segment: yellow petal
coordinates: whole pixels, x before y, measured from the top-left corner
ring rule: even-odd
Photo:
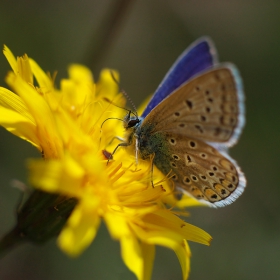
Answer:
[[[156,230],[160,231],[165,229],[165,234],[169,230],[169,234],[173,235],[173,238],[181,236],[180,238],[185,239],[207,245],[209,245],[212,239],[210,235],[206,232],[198,227],[194,226],[183,221],[178,217],[176,216],[170,211],[162,209],[153,214],[147,215],[143,218],[144,222],[148,223]]]
[[[23,101],[20,97],[9,90],[5,88],[1,87],[0,88],[0,105],[6,108],[11,109],[19,113],[30,120],[34,125],[35,123],[35,121],[31,114],[29,113],[28,109]]]
[[[97,152],[97,147],[94,145],[90,136],[81,132],[81,130],[63,110],[59,109],[54,113],[56,125],[59,132],[60,138],[65,147],[66,147],[74,154],[79,158],[80,163],[86,171],[92,174],[101,174],[104,166],[100,163],[100,159],[96,156]]]
[[[60,248],[65,252],[71,256],[75,257],[82,253],[85,249],[92,242],[95,237],[100,224],[100,219],[96,213],[89,211],[85,211],[84,207],[78,205],[73,211],[68,221],[66,227],[62,231],[59,236],[57,241]]]
[[[42,121],[48,116],[52,114],[50,111],[48,106],[42,96],[32,87],[19,77],[14,75],[10,72],[7,76],[6,79],[7,83],[13,88],[15,89],[15,90],[22,99],[33,116],[36,120],[41,118],[43,120]]]
[[[153,266],[155,255],[155,246],[150,244],[145,243],[145,241],[141,243],[142,252],[144,263],[144,267],[143,280],[150,280],[152,275]]]
[[[110,100],[112,100],[116,95],[117,90],[118,88],[118,84],[116,81],[119,81],[119,75],[117,71],[107,69],[103,69],[100,74],[99,80],[97,84],[97,92],[101,92],[101,91],[106,93],[106,97]],[[116,80],[115,82],[114,77]]]
[[[29,176],[29,180],[32,186],[36,187],[49,192],[57,193],[61,193],[65,195],[78,197],[82,195],[83,191],[80,187],[84,181],[84,170],[70,157],[66,155],[62,160],[50,160],[46,161],[42,159],[32,159],[28,160],[27,164],[30,171]]]
[[[72,80],[79,83],[83,82],[84,83],[93,83],[93,77],[91,71],[86,67],[82,65],[77,64],[73,64],[68,68],[69,78]]]
[[[121,245],[121,252],[122,258],[127,267],[135,274],[138,280],[144,280],[144,261],[141,248],[138,241],[133,234],[128,236],[126,236],[122,237],[120,241]]]
[[[10,110],[0,106],[0,122],[2,126],[15,135],[29,142],[41,151],[41,145],[36,133],[36,125],[30,121],[31,120],[22,115],[17,112]]]
[[[189,246],[186,240],[183,240],[182,244],[176,248],[174,250],[178,258],[182,270],[183,278],[185,280],[188,278],[190,270],[190,260],[191,254]]]
[[[131,233],[131,231],[128,226],[125,218],[120,215],[116,215],[116,214],[109,212],[104,214],[104,219],[108,228],[109,232],[112,237],[112,238],[119,239],[123,236],[129,236]]]
[[[39,85],[41,90],[46,93],[51,90],[53,89],[53,82],[50,78],[40,67],[34,60],[30,58],[29,61],[33,73]]]
[[[4,47],[3,52],[11,67],[15,74],[19,74],[18,73],[17,61],[13,54],[10,50],[5,44]]]
[[[197,206],[202,207],[209,207],[209,204],[203,203],[196,199],[185,194],[178,200],[174,195],[172,192],[171,194],[165,197],[164,198],[164,202],[175,207],[175,206],[181,209],[185,209],[187,207],[193,207]]]
[[[26,54],[21,57],[18,57],[17,62],[18,66],[18,70],[19,74],[24,81],[28,83],[33,84],[33,76],[30,65],[29,60],[27,55]]]
[[[17,76],[10,72],[6,79],[8,83],[20,96],[23,100],[33,117],[36,122],[37,128],[37,135],[40,141],[46,157],[49,158],[56,158],[61,157],[62,150],[62,146],[61,141],[58,134],[54,120],[52,111],[42,96],[31,86],[25,82],[23,80],[21,77]]]
[[[185,239],[181,240],[181,242],[176,242],[176,238],[165,238],[163,233],[157,240],[154,240],[156,244],[164,246],[169,248],[173,250],[176,254],[180,263],[181,269],[182,269],[183,279],[186,280],[188,277],[190,269],[190,257],[191,255],[190,250],[188,244]]]

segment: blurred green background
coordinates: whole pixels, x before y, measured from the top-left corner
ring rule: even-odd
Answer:
[[[239,68],[243,78],[246,96],[247,124],[238,145],[231,150],[231,154],[240,164],[248,180],[248,185],[244,194],[234,204],[218,210],[205,208],[190,209],[191,215],[188,221],[202,228],[211,234],[214,239],[210,247],[190,243],[192,254],[190,279],[256,279],[280,279],[280,152],[280,124],[280,1],[242,0],[203,0],[152,0],[132,1],[126,11],[121,16],[122,24],[96,65],[90,58],[98,40],[107,15],[118,1],[114,0],[68,1],[2,0],[0,4],[0,44],[6,44],[17,56],[26,53],[37,61],[44,70],[52,72],[58,70],[58,80],[66,75],[66,67],[73,62],[84,63],[94,68],[94,72],[98,73],[103,66],[118,69],[121,75],[121,86],[126,90],[137,105],[153,92],[169,68],[178,56],[189,44],[202,35],[210,35],[214,41],[219,53],[220,61],[230,61],[235,63]],[[0,262],[0,279],[8,280],[29,279],[53,280],[64,279],[74,280],[101,279],[136,279],[123,264],[120,255],[119,244],[110,238],[103,225],[97,237],[93,243],[79,259],[71,259],[58,250],[54,240],[43,246],[25,244],[6,255]],[[0,237],[15,225],[15,210],[19,197],[19,191],[10,186],[11,180],[15,178],[26,182],[25,160],[29,157],[40,156],[37,151],[27,143],[15,137],[0,128]],[[157,247],[153,279],[181,279],[181,269],[173,251],[163,248]],[[0,85],[5,86],[4,77],[9,67],[4,57],[0,55]]]

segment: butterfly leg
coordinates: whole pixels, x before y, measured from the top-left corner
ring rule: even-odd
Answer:
[[[106,147],[110,146],[113,142],[113,141],[117,139],[118,140],[124,142],[125,142],[125,139],[118,136],[114,136],[109,143],[108,143]]]
[[[134,133],[135,139],[135,144],[136,142],[135,147],[135,155],[136,165],[138,165],[138,154],[139,150],[138,152],[139,147],[138,149],[139,145],[139,140],[137,135],[135,134]]]
[[[154,188],[153,177],[154,165],[154,161],[153,163],[154,159],[154,155],[152,155],[151,158],[151,183],[153,188]]]
[[[119,143],[113,151],[108,159],[107,164],[107,166],[109,162],[112,158],[113,160],[113,156],[119,147],[126,147],[131,145],[131,143],[127,142],[122,142],[124,143]]]

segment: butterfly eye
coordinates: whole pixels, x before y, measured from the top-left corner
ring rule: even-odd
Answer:
[[[138,119],[134,119],[130,120],[127,124],[127,128],[130,128],[135,126],[141,121]]]

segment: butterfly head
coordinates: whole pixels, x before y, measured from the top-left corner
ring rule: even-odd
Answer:
[[[131,130],[131,129],[133,130],[137,128],[141,122],[141,118],[139,118],[137,114],[131,111],[129,111],[127,115],[124,118],[124,128],[127,130]]]

